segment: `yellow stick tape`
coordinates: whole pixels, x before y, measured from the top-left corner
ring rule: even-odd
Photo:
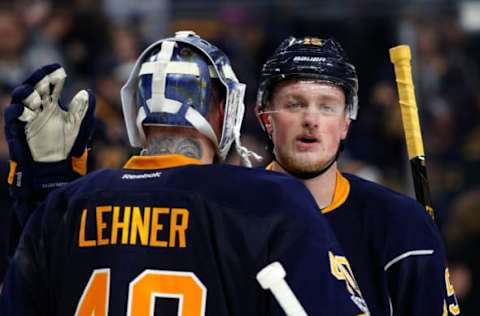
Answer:
[[[410,47],[407,45],[401,45],[390,49],[389,52],[391,61],[394,65],[395,74],[403,123],[406,140],[408,155],[410,160],[419,156],[424,156],[424,151],[416,101],[411,68],[411,56]]]

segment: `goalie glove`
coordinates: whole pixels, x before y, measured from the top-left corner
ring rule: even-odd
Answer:
[[[62,90],[66,76],[64,69],[58,63],[44,67],[36,71],[20,86],[13,90],[11,104],[5,109],[5,134],[7,139],[10,155],[10,169],[8,179],[10,186],[10,193],[15,200],[41,201],[52,190],[85,174],[87,170],[87,147],[93,131],[94,123],[95,98],[93,94],[86,90],[79,91],[66,108],[59,103],[59,97]]]

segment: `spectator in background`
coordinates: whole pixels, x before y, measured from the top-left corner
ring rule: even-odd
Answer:
[[[27,37],[26,30],[21,18],[18,14],[9,7],[0,7],[0,82],[5,85],[12,86],[16,85],[21,80],[28,75],[32,69],[30,65],[25,61],[25,48]]]
[[[96,113],[97,121],[93,147],[97,149],[93,153],[93,161],[95,169],[109,167],[117,168],[121,167],[133,152],[131,148],[127,144],[127,136],[123,124],[120,95],[118,92],[123,84],[128,79],[128,75],[133,67],[137,57],[140,53],[141,49],[141,43],[139,34],[126,26],[118,25],[112,25],[112,43],[113,49],[111,54],[103,57],[97,69],[95,79],[97,102]]]
[[[168,28],[172,12],[170,12],[170,0],[144,0],[140,1],[122,0],[103,0],[103,10],[113,24],[120,25],[136,25],[138,29],[140,37],[147,42],[151,42],[168,33]]]
[[[96,73],[99,57],[111,52],[111,23],[101,9],[101,2],[89,0],[76,0],[70,5],[72,10],[71,23],[71,27],[64,39],[64,44],[65,56],[70,66],[69,71],[70,74],[73,70],[79,85],[83,85],[83,82],[78,82],[81,79],[88,82]]]
[[[219,7],[219,18],[223,26],[220,36],[217,41],[231,59],[232,65],[238,72],[238,76],[249,83],[246,91],[245,100],[246,109],[245,114],[245,122],[242,129],[242,139],[248,147],[252,149],[266,159],[271,159],[270,153],[266,150],[261,137],[262,135],[260,127],[256,124],[257,120],[254,109],[256,98],[256,90],[250,87],[258,87],[258,78],[257,73],[261,66],[261,59],[259,55],[261,43],[265,40],[265,34],[259,26],[260,24],[258,13],[248,9],[247,4],[235,3],[226,3]],[[253,165],[260,165],[262,161],[254,161]],[[229,161],[233,162],[236,160],[232,159]]]
[[[33,17],[28,15],[29,11],[26,7],[22,9],[23,18],[29,29],[28,46],[27,44],[26,56],[28,63],[34,66],[36,65],[49,64],[56,62],[64,64],[66,63],[64,54],[63,45],[66,36],[72,28],[72,21],[71,10],[68,6],[50,5],[45,8],[42,12]],[[32,4],[39,6],[43,2]]]
[[[430,178],[432,185],[432,196],[441,224],[447,220],[448,216],[447,210],[456,196],[467,187],[469,174],[476,171],[465,169],[471,164],[469,156],[465,156],[465,151],[459,150],[466,143],[465,138],[472,134],[472,130],[478,123],[478,115],[474,115],[476,106],[477,88],[479,80],[477,71],[478,65],[467,55],[464,41],[465,33],[460,27],[457,16],[445,16],[440,19],[424,19],[416,23],[417,37],[417,48],[415,60],[417,96],[420,107],[426,151],[429,161]]]
[[[118,92],[123,84],[126,80],[119,71],[120,66],[115,63],[106,63],[99,68],[96,78],[96,96],[97,100],[96,115],[96,126],[93,139],[93,165],[93,169],[106,168],[118,168],[124,165],[124,164],[132,152],[131,148],[128,145],[127,135],[123,125],[123,118],[122,114],[120,96]]]
[[[363,175],[368,172],[365,178],[385,185],[398,191],[404,191],[406,174],[405,165],[407,158],[405,154],[403,130],[397,96],[395,90],[393,80],[379,80],[371,89],[371,94],[366,107],[362,106],[361,119],[352,123],[351,130],[346,141],[345,152],[340,158],[343,170],[358,175]],[[379,152],[378,148],[384,149]]]

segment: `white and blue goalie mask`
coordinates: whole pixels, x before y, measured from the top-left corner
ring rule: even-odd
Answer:
[[[216,147],[218,156],[224,161],[234,141],[237,150],[244,160],[245,164],[249,164],[248,157],[255,154],[242,147],[240,143],[240,129],[244,113],[244,102],[245,84],[239,82],[230,65],[228,58],[221,50],[189,31],[176,32],[175,37],[160,40],[148,47],[139,57],[128,79],[121,92],[123,111],[130,143],[134,147],[145,147],[146,141],[144,126],[170,126],[194,128],[211,140]],[[211,107],[219,104],[209,104],[213,90],[212,84],[216,79],[225,90],[225,112],[221,136],[219,140],[207,119]]]

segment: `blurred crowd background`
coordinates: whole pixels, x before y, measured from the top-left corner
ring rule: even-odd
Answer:
[[[434,206],[437,212],[437,218],[447,246],[451,275],[464,315],[477,315],[480,307],[480,255],[477,244],[480,239],[480,2],[473,1],[411,0],[393,1],[371,0],[245,0],[241,1],[189,0],[68,0],[3,0],[0,5],[0,110],[8,104],[10,91],[35,69],[45,64],[60,62],[69,75],[63,96],[68,101],[78,89],[89,87],[97,96],[97,126],[91,164],[93,169],[121,166],[135,150],[130,148],[123,125],[119,91],[138,55],[149,43],[183,29],[193,30],[226,51],[240,80],[247,83],[246,110],[242,139],[245,145],[270,159],[264,148],[264,138],[253,112],[260,69],[263,63],[281,41],[289,35],[300,36],[333,37],[340,41],[357,68],[360,87],[360,110],[358,120],[354,122],[340,162],[343,170],[355,173],[412,196],[413,187],[407,158],[392,66],[389,60],[388,49],[401,43],[410,45],[413,53],[414,76]],[[3,133],[0,133],[0,160],[8,161],[8,151]],[[3,130],[2,116],[0,126]]]

